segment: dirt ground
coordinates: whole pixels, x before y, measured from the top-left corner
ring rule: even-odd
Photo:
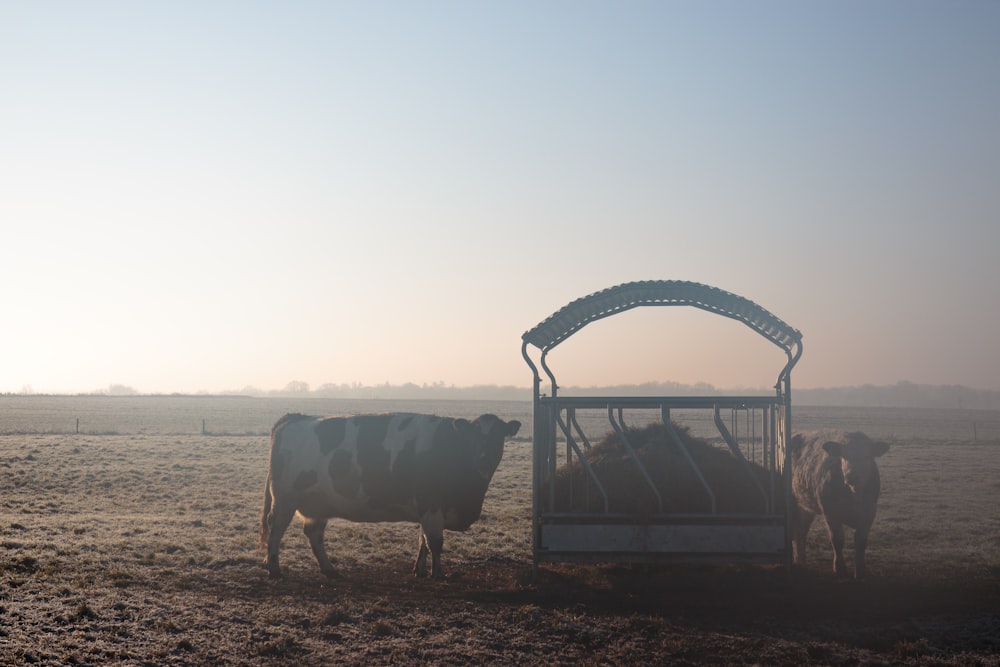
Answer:
[[[279,581],[268,580],[253,559],[217,561],[187,568],[162,567],[154,555],[147,564],[61,578],[45,573],[52,565],[23,558],[6,568],[0,660],[7,664],[470,664],[763,664],[767,665],[886,664],[959,665],[998,664],[1000,620],[996,582],[987,585],[881,578],[863,583],[837,582],[817,573],[786,574],[759,568],[679,568],[657,571],[616,567],[553,567],[533,579],[530,566],[502,561],[467,562],[446,581],[414,580],[405,561],[393,566],[351,566],[336,581],[327,581],[314,572],[297,572]]]
[[[762,566],[679,566],[659,567],[546,565],[533,574],[529,534],[529,443],[512,444],[487,498],[483,519],[466,534],[446,534],[443,581],[415,579],[409,571],[418,536],[413,525],[332,523],[326,540],[340,575],[332,580],[321,576],[297,525],[287,534],[282,552],[285,577],[268,579],[257,546],[257,522],[266,471],[266,437],[9,435],[0,437],[0,664],[247,665],[290,664],[696,664],[839,665],[847,664],[1000,665],[1000,571],[995,444],[950,450],[949,467],[924,465],[935,450],[889,455],[881,463],[887,481],[883,508],[873,532],[867,581],[835,580],[829,573],[829,553],[821,532],[811,534],[809,567],[792,571]],[[952,484],[949,474],[962,475],[966,485],[932,493],[932,482]],[[913,515],[919,497],[937,514],[928,518]],[[953,501],[956,493],[971,494],[976,503]]]

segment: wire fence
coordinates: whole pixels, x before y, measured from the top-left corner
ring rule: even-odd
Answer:
[[[38,396],[0,395],[0,435],[37,434],[124,435],[148,434],[267,436],[276,420],[288,412],[323,415],[375,414],[391,412],[412,412],[471,418],[486,413],[523,422],[518,440],[529,438],[532,431],[532,407],[529,401],[349,399],[224,397],[194,396]],[[863,431],[871,437],[901,442],[911,439],[943,441],[1000,443],[1000,411],[984,410],[893,408],[818,407],[793,405],[793,431],[823,428],[839,428],[850,431]],[[698,435],[703,435],[700,423],[685,424],[685,415],[678,414],[674,417]]]
[[[472,418],[484,413],[493,413],[505,419],[518,419],[530,426],[521,433],[530,433],[531,403],[527,401],[500,401],[348,399],[154,396],[0,396],[0,435],[37,434],[70,435],[219,435],[268,436],[273,424],[283,415],[292,412],[321,415],[378,414],[392,412],[413,412]]]

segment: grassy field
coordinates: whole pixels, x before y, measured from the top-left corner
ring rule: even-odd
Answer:
[[[862,582],[833,580],[825,533],[817,521],[809,543],[810,566],[790,573],[769,567],[703,567],[545,566],[533,577],[530,542],[530,442],[522,436],[508,448],[486,499],[483,518],[467,534],[446,533],[443,581],[417,580],[409,573],[417,543],[417,527],[405,524],[358,525],[334,520],[328,530],[328,547],[340,574],[333,580],[321,576],[297,522],[286,536],[281,558],[289,573],[281,580],[270,580],[261,566],[257,535],[268,445],[265,435],[14,433],[0,436],[0,664],[436,664],[859,664],[1000,665],[1000,442],[924,438],[896,442],[880,463],[885,487],[869,550],[870,577]]]

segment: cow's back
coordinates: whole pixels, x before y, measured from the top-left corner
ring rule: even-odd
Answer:
[[[304,516],[339,517],[356,521],[383,521],[416,520],[423,505],[429,502],[449,506],[456,502],[455,495],[467,495],[471,450],[456,436],[452,420],[448,418],[405,413],[378,415],[359,415],[347,417],[315,417],[293,414],[279,419],[272,431],[270,471],[273,492],[293,499]]]

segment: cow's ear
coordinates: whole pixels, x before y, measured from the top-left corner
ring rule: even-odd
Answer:
[[[463,418],[457,418],[453,420],[453,426],[454,430],[461,432],[462,431],[466,431],[471,428],[472,424],[467,420]]]
[[[872,448],[872,457],[879,457],[883,455],[888,452],[889,448],[889,444],[884,442],[874,442]]]
[[[841,444],[836,442],[831,442],[823,443],[823,449],[830,455],[836,457],[842,456]]]
[[[520,428],[521,424],[518,420],[513,420],[507,423],[507,437],[514,437]]]

